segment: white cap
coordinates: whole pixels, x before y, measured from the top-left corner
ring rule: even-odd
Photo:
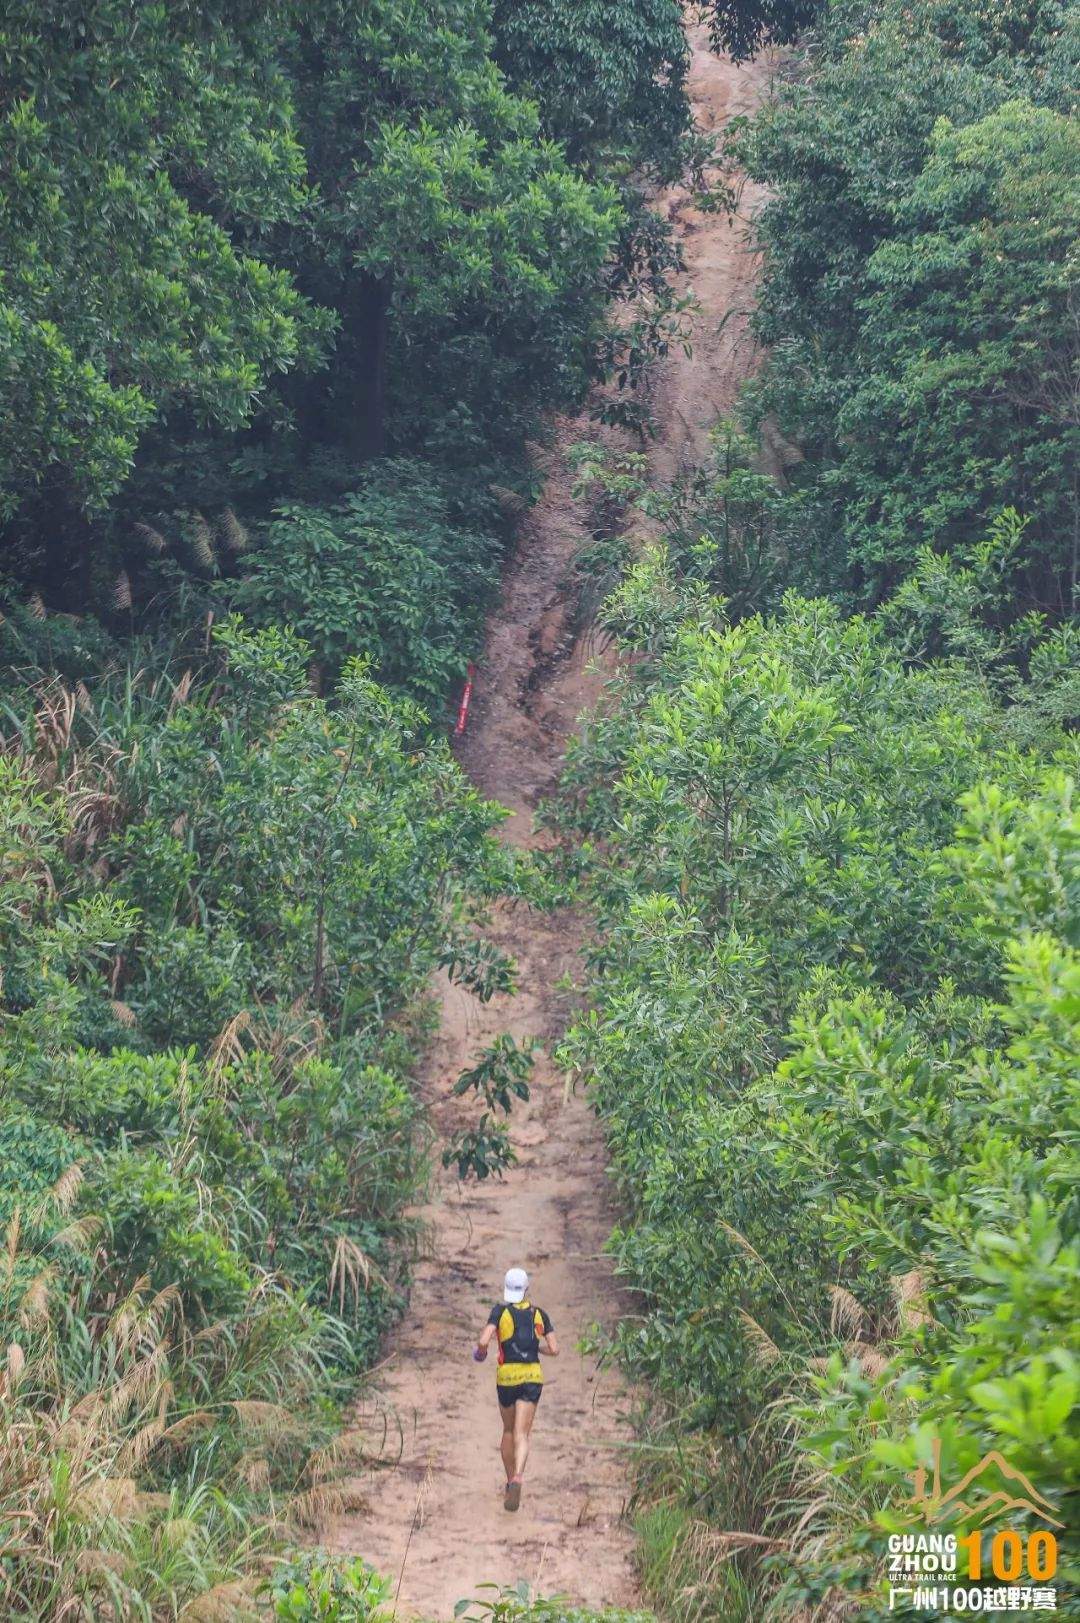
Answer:
[[[515,1267],[507,1271],[504,1278],[504,1301],[508,1303],[517,1303],[524,1299],[528,1290],[529,1280],[527,1273],[523,1268]]]

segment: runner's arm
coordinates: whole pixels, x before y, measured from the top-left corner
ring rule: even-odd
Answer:
[[[487,1352],[491,1342],[497,1334],[497,1325],[490,1321],[485,1325],[478,1339],[473,1356],[476,1361],[481,1362],[487,1358]]]
[[[540,1332],[539,1337],[539,1351],[544,1355],[556,1357],[560,1354],[554,1328],[546,1314],[541,1309],[538,1314],[539,1322],[537,1327]]]

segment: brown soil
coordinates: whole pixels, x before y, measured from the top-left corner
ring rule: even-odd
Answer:
[[[337,1522],[331,1547],[361,1554],[400,1585],[398,1613],[442,1621],[481,1584],[528,1583],[588,1605],[636,1603],[633,1537],[623,1517],[629,1485],[629,1400],[616,1375],[576,1349],[592,1323],[613,1324],[629,1302],[601,1250],[614,1222],[601,1131],[584,1098],[571,1092],[548,1058],[540,1058],[529,1103],[515,1108],[511,1126],[519,1161],[502,1183],[463,1187],[449,1174],[440,1178],[425,1213],[430,1253],[417,1269],[408,1312],[392,1339],[380,1391],[359,1417],[370,1437],[389,1425],[382,1459],[362,1484],[367,1506]],[[540,501],[526,518],[490,625],[461,761],[481,790],[513,811],[504,836],[519,847],[543,843],[532,822],[537,803],[557,782],[567,735],[603,685],[588,642],[573,635],[572,561],[588,535],[582,508],[571,500],[565,448],[592,430],[587,420],[561,420],[542,456],[546,481]],[[738,225],[694,209],[683,192],[673,191],[658,201],[678,224],[688,265],[687,281],[700,301],[691,357],[671,354],[655,389],[659,435],[649,460],[663,480],[702,455],[710,424],[731,402],[752,361],[744,324],[757,270]],[[518,962],[520,991],[485,1004],[441,981],[441,1028],[421,1080],[438,1131],[449,1132],[463,1115],[449,1088],[480,1047],[501,1032],[541,1038],[549,1048],[566,1025],[572,1002],[559,980],[579,976],[584,922],[569,911],[541,918],[523,908],[501,907],[489,932]],[[521,1511],[504,1512],[492,1362],[478,1367],[469,1355],[507,1267],[517,1263],[534,1275],[533,1299],[548,1310],[561,1337],[563,1355],[548,1365]],[[764,62],[739,69],[709,53],[703,31],[694,31],[691,91],[700,123],[712,129],[759,100],[770,70]]]

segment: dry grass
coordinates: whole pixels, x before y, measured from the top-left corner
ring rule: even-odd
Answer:
[[[237,555],[246,551],[250,543],[249,533],[231,508],[226,508],[222,516],[219,527],[223,543],[228,550]]]
[[[777,1363],[781,1357],[780,1350],[759,1323],[746,1310],[740,1310],[740,1317],[755,1361],[762,1367],[769,1367]]]
[[[846,1335],[853,1338],[859,1338],[863,1335],[867,1321],[867,1316],[863,1308],[851,1291],[836,1283],[829,1288],[831,1306],[830,1327],[834,1335]]]
[[[355,1303],[359,1301],[361,1293],[370,1289],[373,1283],[386,1284],[384,1277],[374,1262],[355,1241],[343,1234],[338,1234],[334,1245],[328,1281],[328,1295],[331,1301],[337,1298],[339,1316],[344,1317],[348,1296]]]
[[[134,525],[135,532],[150,552],[156,555],[162,555],[167,549],[167,543],[163,534],[152,526],[141,522]]]
[[[936,1322],[928,1306],[928,1286],[923,1272],[916,1268],[893,1279],[894,1300],[899,1327],[906,1330],[915,1330],[932,1325]]]
[[[172,715],[187,702],[194,684],[194,674],[190,666],[183,673],[173,689],[168,708],[168,715]]]
[[[241,1039],[253,1022],[249,1011],[242,1010],[230,1020],[210,1045],[206,1065],[207,1074],[218,1082],[228,1067],[242,1064],[247,1052]]]
[[[64,1382],[72,1361],[57,1339],[64,1318],[55,1311],[53,1276],[41,1260],[41,1247],[87,1248],[95,1244],[98,1226],[93,1218],[69,1216],[81,1184],[80,1169],[71,1167],[39,1203],[33,1214],[14,1213],[7,1225],[0,1254],[0,1319],[24,1325],[26,1333],[9,1341],[0,1366],[0,1523],[4,1561],[0,1562],[0,1616],[42,1619],[174,1618],[183,1605],[188,1617],[219,1615],[226,1595],[255,1557],[258,1536],[238,1515],[223,1514],[218,1493],[198,1489],[185,1500],[146,1488],[147,1469],[160,1454],[182,1452],[223,1422],[254,1435],[268,1448],[286,1431],[295,1440],[299,1421],[289,1408],[263,1400],[234,1401],[224,1408],[176,1411],[177,1348],[197,1342],[184,1325],[179,1292],[140,1280],[99,1324],[92,1368],[98,1372],[94,1383],[80,1392]],[[301,1484],[300,1513],[314,1514],[316,1487],[324,1495],[343,1491],[310,1478]],[[41,1239],[41,1221],[68,1218],[63,1228]],[[211,1609],[201,1613],[195,1605],[205,1599]]]
[[[179,1623],[245,1623],[245,1620],[265,1617],[265,1608],[255,1599],[259,1581],[255,1578],[228,1581],[214,1586],[183,1605],[178,1614]]]
[[[217,562],[212,529],[202,513],[197,512],[192,515],[189,533],[189,539],[193,555],[200,566],[207,570],[214,570]]]

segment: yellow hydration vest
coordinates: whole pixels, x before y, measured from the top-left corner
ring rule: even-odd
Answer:
[[[528,1383],[542,1384],[544,1379],[538,1355],[532,1362],[523,1360],[515,1345],[515,1333],[518,1328],[513,1311],[509,1305],[503,1308],[497,1323],[497,1333],[499,1362],[496,1378],[498,1387],[511,1387]],[[523,1315],[531,1310],[533,1317],[532,1325],[537,1339],[546,1333],[544,1315],[540,1309],[533,1309],[527,1299],[513,1305],[518,1315]],[[527,1333],[528,1325],[527,1318],[524,1326]]]

